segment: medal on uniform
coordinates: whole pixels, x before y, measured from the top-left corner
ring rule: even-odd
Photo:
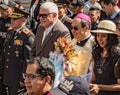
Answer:
[[[16,35],[14,38],[14,41],[17,37]]]
[[[19,57],[19,51],[17,50],[15,51],[16,57]]]
[[[23,41],[21,40],[14,40],[14,45],[22,45],[23,43]]]

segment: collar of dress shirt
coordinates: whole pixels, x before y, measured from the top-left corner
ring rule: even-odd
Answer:
[[[15,29],[16,33],[14,34],[22,32],[20,31],[25,25],[24,23],[21,27],[16,30]]]
[[[110,19],[114,19],[120,11],[120,9],[111,16],[110,15]]]
[[[45,29],[47,29],[48,30],[46,36],[47,36],[52,29],[56,23],[58,21],[55,21],[52,25]]]

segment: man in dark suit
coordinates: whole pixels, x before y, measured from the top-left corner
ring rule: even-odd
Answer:
[[[60,16],[58,16],[62,23],[69,29],[71,36],[72,39],[73,37],[73,36],[71,32],[71,23],[73,19],[68,16],[67,13],[67,5],[66,4],[58,3],[59,15]]]
[[[17,92],[21,87],[24,87],[24,81],[22,75],[23,72],[25,72],[27,63],[27,61],[29,58],[29,52],[33,43],[35,37],[33,33],[25,26],[27,15],[28,17],[28,13],[27,13],[23,10],[16,8],[15,8],[13,13],[10,15],[11,21],[11,27],[7,33],[6,39],[4,45],[4,53],[3,51],[4,59],[4,76],[3,80],[4,84],[8,87],[8,91],[9,95],[18,95]]]
[[[120,10],[118,6],[117,5],[118,0],[101,0],[101,5],[103,10],[107,16],[108,18],[106,19],[114,20],[119,18],[120,20]]]
[[[58,8],[56,4],[52,2],[46,2],[42,4],[40,8],[39,14],[40,24],[37,30],[36,36],[31,52],[31,57],[39,56],[42,57],[47,57],[48,59],[50,51],[53,51],[54,49],[54,42],[60,37],[65,37],[70,39],[71,38],[70,35],[68,28],[58,19]]]

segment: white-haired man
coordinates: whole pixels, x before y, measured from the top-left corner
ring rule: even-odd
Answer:
[[[60,37],[65,37],[70,39],[70,34],[68,29],[58,18],[58,8],[56,4],[52,2],[46,2],[42,4],[40,8],[39,13],[40,25],[38,27],[36,34],[36,38],[34,42],[33,47],[31,51],[31,57],[39,56],[42,57],[47,57],[48,59],[50,51],[53,51],[54,47],[54,42]]]

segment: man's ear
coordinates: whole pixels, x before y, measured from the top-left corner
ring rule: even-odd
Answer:
[[[55,13],[53,13],[53,17],[56,18],[57,14]]]
[[[46,83],[50,84],[51,78],[49,75],[45,77],[45,79]]]
[[[87,30],[89,30],[89,26],[87,24],[84,28],[85,32]]]
[[[109,8],[113,8],[113,5],[110,3],[108,4]]]

